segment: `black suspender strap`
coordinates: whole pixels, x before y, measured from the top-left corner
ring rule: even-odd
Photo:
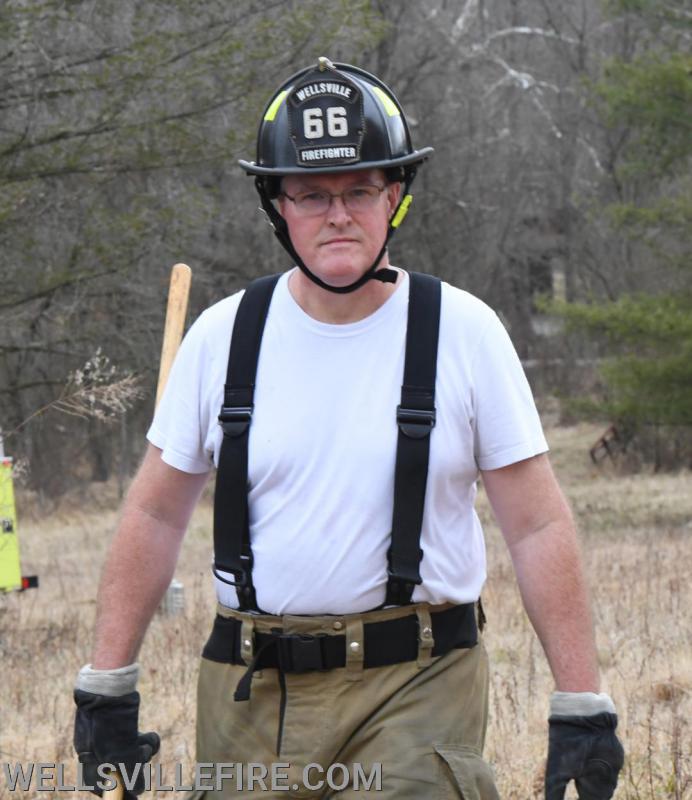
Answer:
[[[420,545],[429,457],[430,435],[435,423],[435,407],[434,402],[441,296],[441,282],[435,277],[411,272],[404,373],[400,404],[397,409],[398,438],[395,470],[394,501],[391,544],[388,553],[388,577],[385,605],[404,605],[411,602],[414,586],[422,582],[419,567],[423,554]]]
[[[249,532],[248,497],[248,450],[249,428],[253,411],[255,381],[262,335],[271,299],[279,274],[258,279],[247,287],[238,307],[232,334],[223,404],[218,418],[223,430],[223,438],[219,455],[214,501],[214,574],[222,581],[235,586],[240,610],[258,610],[252,575],[253,561]],[[231,581],[220,575],[219,571],[231,573],[236,580]]]

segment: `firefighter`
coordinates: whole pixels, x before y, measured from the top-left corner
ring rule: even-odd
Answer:
[[[492,771],[482,756],[488,710],[488,662],[482,639],[481,591],[486,575],[484,537],[473,504],[481,478],[510,552],[526,610],[542,644],[556,683],[550,706],[546,795],[559,800],[573,778],[583,800],[611,798],[623,758],[613,701],[600,690],[591,616],[572,517],[552,471],[535,403],[510,339],[494,312],[467,292],[390,263],[388,243],[409,209],[413,179],[433,149],[414,149],[403,109],[388,86],[362,69],[322,59],[289,78],[271,97],[260,122],[256,160],[239,162],[255,182],[262,206],[295,266],[280,275],[264,277],[205,311],[187,334],[148,434],[149,448],[127,497],[100,586],[94,656],[77,676],[75,745],[88,778],[101,763],[144,764],[159,748],[156,733],[138,733],[137,654],[148,624],[172,576],[186,526],[210,473],[216,468],[213,571],[219,606],[200,666],[197,717],[197,762],[286,766],[286,785],[265,788],[268,797],[359,797],[354,772],[338,786],[308,779],[309,766],[325,775],[332,764],[356,766],[369,775],[381,764],[381,798],[498,798]],[[250,797],[259,791],[237,777],[214,788],[198,789],[196,797]]]

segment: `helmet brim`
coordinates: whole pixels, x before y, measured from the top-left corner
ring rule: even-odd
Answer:
[[[247,174],[261,176],[272,176],[325,174],[351,172],[378,168],[387,170],[399,166],[404,166],[421,163],[429,158],[435,150],[431,147],[426,147],[396,158],[374,161],[368,161],[339,166],[309,167],[292,166],[274,167],[265,167],[253,162],[241,159],[237,162]]]

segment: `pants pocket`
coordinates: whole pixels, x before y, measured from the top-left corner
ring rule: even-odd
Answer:
[[[440,767],[442,775],[440,800],[496,800],[500,800],[495,784],[491,767],[483,760],[480,754],[475,748],[468,746],[434,745],[435,750],[442,760]]]

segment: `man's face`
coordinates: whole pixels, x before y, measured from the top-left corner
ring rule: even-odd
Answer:
[[[282,193],[279,197],[279,211],[286,220],[292,243],[306,266],[320,279],[333,286],[344,286],[356,281],[372,265],[385,240],[389,220],[398,202],[401,188],[399,183],[387,184],[383,170],[371,169],[325,175],[287,176],[282,180]],[[328,209],[324,213],[314,216],[303,216],[293,202],[283,195],[294,197],[316,191],[324,191],[336,195],[353,188],[375,186],[385,189],[378,194],[375,204],[366,210],[348,210],[341,197],[333,197]]]

